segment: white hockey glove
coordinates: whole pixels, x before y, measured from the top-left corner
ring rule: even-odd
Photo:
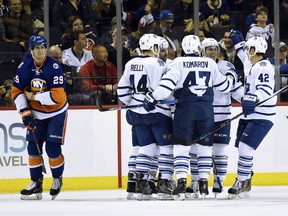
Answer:
[[[225,75],[233,80],[233,87],[237,81],[238,83],[238,77],[237,73],[233,70],[228,70]]]

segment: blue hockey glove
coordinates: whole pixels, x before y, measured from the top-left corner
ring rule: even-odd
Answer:
[[[31,110],[28,108],[24,108],[22,109],[21,109],[19,113],[20,113],[22,120],[23,124],[30,130],[35,130],[36,128],[36,121],[33,115]]]
[[[245,46],[245,40],[243,34],[239,31],[235,29],[232,29],[230,32],[230,36],[233,43],[236,51],[237,51]]]
[[[253,94],[247,94],[246,96],[245,94],[242,100],[242,108],[244,116],[244,117],[248,117],[246,116],[249,115],[253,113],[254,113],[256,104],[257,104],[258,100],[257,96]]]
[[[145,99],[144,100],[143,105],[144,109],[148,112],[154,110],[156,108],[155,105],[157,102],[153,97],[151,92],[148,92],[146,95]]]

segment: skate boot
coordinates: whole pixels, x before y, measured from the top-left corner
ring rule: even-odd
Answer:
[[[136,174],[134,173],[128,173],[128,179],[127,188],[126,190],[128,194],[127,197],[128,200],[133,200],[137,198],[135,196],[136,192],[135,194],[136,190],[135,192],[136,188],[136,180],[137,182]]]
[[[172,195],[174,200],[183,200],[185,199],[186,185],[186,178],[182,178],[178,179],[176,188],[173,190]]]
[[[185,197],[189,199],[198,198],[199,196],[199,184],[197,180],[192,180],[190,184],[186,189]]]
[[[52,200],[54,200],[60,192],[63,184],[62,180],[62,176],[58,177],[60,178],[54,178],[51,189],[50,188],[50,193]]]
[[[172,182],[167,179],[160,179],[158,180],[158,184],[157,186],[158,192],[157,196],[158,200],[173,200],[172,194],[173,188]]]
[[[244,198],[245,197],[249,197],[249,193],[251,190],[251,185],[252,177],[254,174],[252,170],[250,179],[245,179],[247,180],[243,181],[243,186],[242,190]]]
[[[202,199],[205,199],[205,196],[209,194],[208,187],[208,179],[202,178],[199,180],[199,191],[202,196]]]
[[[241,198],[241,194],[243,187],[243,181],[239,181],[236,177],[236,180],[232,187],[230,189],[229,187],[228,194],[228,198],[233,199],[233,198],[237,198],[237,197]]]
[[[218,194],[222,192],[223,190],[222,182],[220,180],[220,184],[217,179],[214,179],[214,181],[212,191],[214,193],[215,197],[216,198]]]
[[[152,199],[152,188],[151,188],[149,183],[148,180],[144,179],[143,180],[144,176],[141,172],[140,174],[137,174],[137,179],[135,191],[136,193],[137,200],[147,200]]]
[[[23,200],[41,200],[42,198],[43,186],[42,188],[43,180],[43,175],[36,181],[32,181],[28,186],[28,187],[20,191],[21,195],[20,199]]]

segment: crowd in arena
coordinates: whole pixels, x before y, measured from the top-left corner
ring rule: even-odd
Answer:
[[[66,85],[66,91],[70,105],[90,105],[95,104],[95,98],[99,96],[104,104],[117,104],[118,100],[116,95],[117,81],[117,40],[116,17],[116,5],[115,0],[49,0],[49,32],[44,32],[44,20],[43,1],[29,0],[0,0],[0,40],[2,51],[0,49],[0,71],[1,75],[0,82],[2,95],[0,105],[5,106],[12,106],[13,102],[7,100],[9,92],[5,84],[14,78],[18,64],[22,62],[22,57],[27,57],[28,41],[32,35],[50,35],[50,45],[52,50],[57,49],[58,54],[57,58],[61,64],[65,73]],[[237,56],[230,37],[230,29],[235,28],[242,32],[246,40],[252,37],[261,35],[268,43],[268,49],[265,55],[275,64],[274,49],[273,1],[261,0],[254,1],[240,0],[199,0],[199,37],[201,41],[205,38],[215,38],[219,43],[220,49],[219,58],[229,61],[239,70],[239,74],[243,73],[243,67]],[[194,19],[193,0],[122,0],[122,25],[121,29],[122,41],[122,71],[129,60],[139,55],[139,38],[146,33],[154,33],[167,39],[169,44],[168,59],[172,60],[176,57],[181,55],[181,42],[184,36],[194,33]],[[287,48],[286,42],[288,33],[285,27],[288,22],[285,18],[288,11],[288,2],[284,0],[279,0],[280,6],[280,45],[279,49],[280,63],[281,85],[287,85]],[[284,92],[281,96],[280,101],[287,101],[287,97]]]

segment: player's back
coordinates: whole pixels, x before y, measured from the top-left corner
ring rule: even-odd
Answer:
[[[124,73],[119,82],[117,92],[120,100],[126,104],[133,105],[143,103],[144,99],[147,92],[152,92],[157,87],[162,76],[166,71],[167,67],[165,63],[161,60],[157,58],[153,57],[145,56],[141,56],[131,59],[125,66]],[[161,112],[163,106],[163,111],[168,114],[167,110],[166,112],[167,105],[157,105],[157,108],[151,112]],[[142,107],[133,109],[134,112],[146,114],[148,112]]]

